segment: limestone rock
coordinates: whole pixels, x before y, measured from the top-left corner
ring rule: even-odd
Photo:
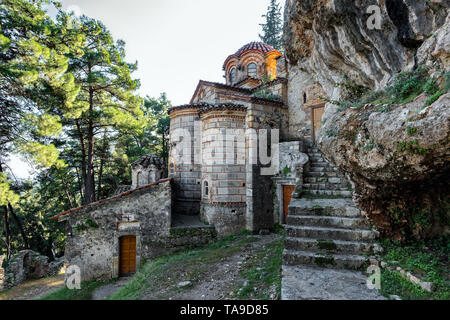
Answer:
[[[445,94],[433,104],[425,108],[425,95],[406,105],[382,107],[367,105],[360,109],[348,109],[340,113],[336,105],[328,102],[322,119],[324,123],[318,134],[318,144],[325,157],[348,176],[355,189],[355,202],[383,236],[391,236],[399,240],[405,237],[405,232],[418,237],[430,237],[448,230],[449,213],[442,209],[449,200],[450,119],[449,94]],[[450,1],[378,0],[357,1],[337,0],[287,0],[285,10],[285,49],[291,75],[298,73],[305,82],[295,90],[301,90],[310,82],[318,83],[323,87],[325,97],[334,100],[348,99],[351,92],[344,84],[348,82],[352,88],[365,88],[373,91],[385,89],[399,72],[411,71],[419,65],[427,66],[432,76],[442,81],[444,72],[449,70],[450,38],[448,27],[450,20]],[[369,12],[369,7],[375,5],[379,10],[382,28],[370,28],[368,23],[375,11]]]
[[[338,99],[343,93],[341,88],[335,88],[335,83],[340,83],[346,76],[356,84],[376,90],[384,88],[395,73],[415,68],[415,52],[432,34],[436,35],[439,46],[431,46],[436,53],[449,44],[444,35],[434,34],[436,30],[445,24],[449,6],[448,0],[444,0],[439,3],[410,0],[395,1],[391,0],[381,1],[374,0],[362,1],[332,0],[286,0],[284,38],[286,53],[290,64],[311,75],[319,82],[331,98]],[[381,29],[367,27],[371,13],[367,12],[371,5],[379,6],[381,17]]]
[[[369,106],[359,110],[349,109],[333,115],[321,128],[319,142],[320,148],[333,163],[348,174],[356,186],[354,199],[363,211],[382,232],[401,238],[399,225],[406,225],[409,221],[408,216],[398,217],[400,221],[393,221],[391,213],[401,215],[410,207],[423,208],[430,217],[424,216],[423,219],[429,220],[429,230],[422,230],[422,226],[411,225],[412,231],[417,236],[425,236],[444,231],[436,224],[440,218],[433,216],[433,205],[438,203],[439,195],[448,196],[450,145],[450,94],[445,94],[431,106],[422,109],[425,103],[425,97],[420,97],[412,103],[397,106],[388,112],[381,112],[376,108]],[[335,135],[327,135],[330,131],[338,133]]]
[[[48,262],[48,257],[40,255],[39,253],[31,250],[24,250],[11,256],[5,269],[4,287],[10,288],[30,279],[38,279],[52,275],[57,268],[58,262],[60,266],[60,261],[55,262],[52,270],[52,264]]]

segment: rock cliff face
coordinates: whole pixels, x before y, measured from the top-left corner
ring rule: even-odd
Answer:
[[[416,50],[438,29],[445,24],[449,4],[448,0],[437,1],[413,0],[357,0],[353,1],[343,0],[287,0],[285,12],[285,47],[289,63],[316,75],[317,79],[332,98],[339,98],[340,92],[334,85],[346,76],[361,85],[375,89],[384,88],[393,75],[401,71],[413,69],[416,64]],[[375,5],[379,8],[381,29],[369,28],[368,24],[375,11],[368,11],[371,5]]]
[[[287,0],[285,12],[285,47],[291,73],[300,71],[311,77],[322,86],[327,95],[333,102],[327,104],[318,140],[319,147],[328,159],[346,173],[355,185],[355,200],[362,210],[384,235],[400,239],[411,233],[418,237],[428,237],[448,230],[449,213],[450,143],[450,97],[448,90],[450,47],[450,30],[449,1],[379,0],[356,1],[336,0]],[[337,101],[345,100],[352,96],[351,102],[358,102],[355,93],[380,91],[392,86],[398,73],[415,70],[418,66],[426,67],[430,80],[438,87],[431,93],[390,102],[361,103],[339,108]],[[369,28],[374,18],[380,18],[380,28]],[[403,90],[409,90],[410,82],[405,82]]]

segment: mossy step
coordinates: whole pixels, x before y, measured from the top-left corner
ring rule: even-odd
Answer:
[[[322,190],[327,191],[325,190],[338,191],[349,191],[350,186],[346,184],[335,184],[328,182],[322,182],[320,183],[306,183],[302,186],[304,190],[311,191],[318,190]]]
[[[350,241],[314,239],[308,238],[304,238],[286,237],[285,242],[285,248],[289,250],[311,251],[314,252],[328,252],[342,254],[340,253],[352,254],[356,254],[360,255],[363,253],[372,254],[376,254],[382,251],[382,249],[377,243],[373,242]]]
[[[289,206],[289,216],[299,215],[302,216],[308,215],[325,216],[352,217],[362,217],[360,210],[356,207],[352,199],[343,198],[339,199],[301,199],[292,199],[292,200]]]
[[[350,197],[353,195],[353,191],[347,190],[316,190],[312,189],[307,191],[312,195],[327,196],[325,195],[332,196],[337,196]]]
[[[361,217],[347,217],[325,216],[313,216],[309,215],[301,216],[295,215],[297,216],[287,216],[287,225],[298,226],[318,226],[338,228],[349,229],[368,229],[369,225],[366,219]]]
[[[358,229],[344,229],[324,227],[298,226],[286,225],[286,232],[287,236],[292,237],[308,238],[319,239],[340,240],[347,241],[371,241],[375,240],[378,236],[378,232],[370,230]]]
[[[321,254],[313,252],[308,251],[304,251],[290,250],[285,249],[283,253],[283,263],[286,265],[309,265],[321,267],[325,268],[344,269],[349,269],[358,270],[362,268],[366,264],[368,259],[365,257],[360,255],[340,254]]]

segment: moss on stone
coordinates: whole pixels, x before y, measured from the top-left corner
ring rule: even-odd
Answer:
[[[333,240],[327,240],[319,239],[318,241],[317,239],[318,247],[320,250],[333,251],[337,250],[337,245],[335,244]]]
[[[336,263],[333,256],[329,255],[324,255],[326,256],[316,256],[314,259],[314,263],[319,266],[334,265],[336,265]]]

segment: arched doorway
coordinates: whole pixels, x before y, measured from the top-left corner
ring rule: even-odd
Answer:
[[[134,274],[136,271],[136,236],[124,236],[120,238],[120,253],[119,276],[128,276]]]

